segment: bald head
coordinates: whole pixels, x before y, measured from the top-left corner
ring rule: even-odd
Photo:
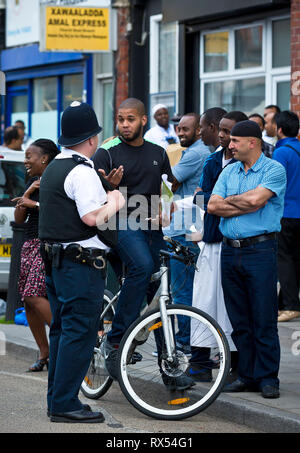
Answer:
[[[146,115],[145,114],[145,107],[143,103],[143,102],[138,99],[134,98],[129,98],[125,100],[124,100],[119,107],[119,110],[124,109],[133,109],[137,111],[140,116]]]

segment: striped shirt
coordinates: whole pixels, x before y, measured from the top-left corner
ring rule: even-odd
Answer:
[[[254,165],[245,173],[243,162],[237,162],[226,167],[220,175],[213,189],[212,195],[218,195],[225,199],[228,196],[241,194],[258,187],[258,186],[266,188],[273,192],[273,196],[270,198],[265,206],[254,212],[238,216],[226,218],[221,218],[220,226],[220,230],[224,237],[234,239],[238,239],[280,231],[281,228],[280,221],[283,214],[284,204],[284,198],[286,187],[286,173],[284,168],[280,163],[268,158],[262,153]]]

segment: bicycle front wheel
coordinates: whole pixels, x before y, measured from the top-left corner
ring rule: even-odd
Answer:
[[[103,343],[108,332],[110,331],[115,310],[113,305],[111,305],[100,323],[101,335],[98,335],[92,358],[86,375],[81,385],[81,390],[86,397],[92,399],[98,399],[106,393],[112,384],[113,380],[108,374],[105,368],[104,359],[102,348]],[[109,290],[105,290],[103,298],[103,303],[102,310],[104,310],[110,303],[114,296]]]
[[[202,352],[208,352],[208,357],[204,356],[191,358],[188,352],[188,348],[179,347],[176,343],[172,350],[172,356],[168,355],[162,325],[160,310],[154,310],[139,318],[127,331],[120,345],[119,362],[119,384],[128,401],[141,412],[153,418],[165,420],[179,420],[193,416],[205,409],[215,400],[221,391],[229,371],[230,365],[230,353],[227,339],[219,325],[209,316],[196,308],[179,305],[168,305],[167,310],[167,316],[170,321],[171,333],[175,341],[179,332],[179,324],[181,331],[179,335],[188,337],[191,344],[196,344],[199,348],[203,342],[206,347]],[[141,354],[142,359],[137,362],[131,359],[134,352]],[[193,384],[186,389],[188,383]],[[186,330],[182,333],[183,325]],[[207,348],[208,343],[212,348]]]

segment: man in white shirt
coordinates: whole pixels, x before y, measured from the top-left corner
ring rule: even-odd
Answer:
[[[144,136],[145,140],[152,142],[166,149],[171,144],[175,143],[179,143],[179,139],[176,133],[173,125],[169,123],[169,114],[167,108],[164,104],[156,104],[152,110],[152,114],[157,124],[146,132]]]
[[[277,132],[276,123],[274,119],[275,114],[280,113],[280,108],[276,105],[269,105],[265,107],[264,112],[265,127],[263,133],[263,141],[272,145],[273,146],[275,146],[277,142]]]
[[[105,421],[101,412],[92,412],[90,407],[81,403],[78,396],[81,383],[87,371],[96,340],[105,282],[106,252],[110,245],[116,244],[116,231],[101,231],[96,227],[106,222],[124,205],[125,201],[119,190],[106,191],[97,173],[91,159],[98,146],[98,134],[101,130],[94,111],[88,104],[75,102],[64,111],[62,118],[62,133],[58,143],[65,147],[62,153],[54,159],[43,174],[40,187],[39,237],[43,243],[43,251],[47,274],[46,281],[52,316],[49,339],[50,347],[47,402],[51,422],[99,423]]]

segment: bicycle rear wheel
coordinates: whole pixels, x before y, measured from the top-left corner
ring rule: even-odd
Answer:
[[[186,334],[190,335],[192,325],[191,344],[211,344],[212,356],[206,360],[200,359],[190,364],[188,355],[176,346],[172,353],[172,362],[167,355],[162,326],[160,311],[154,310],[139,318],[127,331],[121,342],[119,350],[119,384],[124,394],[130,403],[144,414],[157,419],[178,420],[193,416],[205,409],[217,398],[224,384],[230,368],[230,353],[227,339],[219,325],[210,317],[196,308],[179,305],[168,305],[167,310],[167,315],[172,324],[172,328],[175,338],[178,331],[178,316],[186,327]],[[186,379],[186,375],[193,376],[194,386],[184,390],[179,383]],[[130,359],[134,350],[143,356],[140,362],[132,364]],[[148,338],[142,336],[146,329]],[[158,351],[157,357],[153,356],[153,351]],[[218,362],[211,357],[218,356]]]
[[[95,347],[94,346],[93,356],[90,363],[89,368],[81,385],[81,390],[85,396],[91,399],[98,399],[106,393],[112,384],[113,380],[108,374],[104,365],[104,358],[102,352],[102,345],[107,333],[108,333],[111,328],[112,320],[115,312],[113,304],[106,313],[104,318],[100,324],[100,328],[104,331],[103,335],[98,336]],[[102,312],[110,302],[114,295],[109,290],[105,290],[103,298],[103,303]]]

